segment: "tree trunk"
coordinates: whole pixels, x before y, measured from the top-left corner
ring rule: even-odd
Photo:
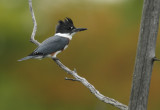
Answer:
[[[129,110],[147,110],[148,97],[149,91],[150,82],[152,73],[152,70],[153,64],[155,60],[155,50],[157,37],[159,22],[160,3],[160,0],[144,0],[143,11],[141,22],[140,32],[139,37],[137,52],[134,71],[133,76],[132,88],[131,93],[129,105]]]

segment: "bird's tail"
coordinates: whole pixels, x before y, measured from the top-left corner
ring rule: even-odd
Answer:
[[[23,58],[18,60],[19,61],[21,61],[31,59],[35,57],[33,56],[27,56]]]

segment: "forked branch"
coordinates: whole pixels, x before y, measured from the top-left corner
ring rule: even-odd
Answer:
[[[96,90],[94,86],[88,82],[85,78],[82,77],[77,74],[76,70],[73,71],[71,70],[67,67],[61,63],[59,59],[53,59],[59,67],[69,74],[73,76],[75,79],[66,78],[66,80],[78,81],[80,82],[90,90],[92,94],[93,94],[100,100],[104,102],[112,105],[120,109],[121,110],[128,110],[128,106],[125,105],[119,102],[114,99],[107,97],[103,95],[97,90]],[[31,42],[39,46],[40,44],[36,39],[35,41],[35,37],[34,39],[36,33],[37,27],[37,25],[34,13],[32,7],[32,0],[29,0],[29,5],[31,13],[34,26],[33,31],[31,37]]]
[[[60,68],[61,68],[69,74],[73,76],[75,79],[71,79],[67,78],[67,80],[78,81],[80,82],[90,90],[92,94],[93,94],[100,100],[104,102],[112,105],[122,110],[127,110],[128,108],[127,106],[119,102],[114,99],[107,97],[102,94],[97,90],[96,89],[93,85],[89,83],[86,79],[78,75],[75,69],[74,70],[74,71],[71,70],[67,67],[61,63],[59,59],[53,59]]]

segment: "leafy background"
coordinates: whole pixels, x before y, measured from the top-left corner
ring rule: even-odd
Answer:
[[[68,17],[72,18],[75,24],[75,26],[88,28],[88,30],[77,34],[74,36],[69,48],[62,53],[58,55],[58,58],[71,69],[76,68],[79,74],[87,79],[92,84],[103,94],[109,97],[111,97],[125,104],[128,104],[129,100],[133,72],[138,38],[143,0],[33,0],[33,7],[36,15],[38,26],[38,30],[35,38],[41,42],[48,37],[54,35],[56,25],[58,20]],[[36,47],[35,45],[29,42],[30,37],[33,27],[32,21],[28,6],[28,0],[0,0],[0,59],[1,57],[0,66],[0,110],[77,110],[116,110],[118,109],[100,101],[93,96],[88,89],[78,82],[67,81],[63,79],[66,77],[71,77],[58,67],[52,60],[47,58],[42,60],[30,60],[22,62],[17,62],[17,60],[31,53]],[[160,63],[156,62],[154,65],[151,83],[149,98],[148,110],[156,110],[160,109],[159,83],[160,79]],[[158,36],[156,52],[157,57],[160,57],[160,40]]]

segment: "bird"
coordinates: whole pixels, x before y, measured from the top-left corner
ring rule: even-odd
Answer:
[[[57,58],[57,54],[58,54],[67,48],[69,43],[72,39],[72,37],[75,33],[80,32],[88,29],[86,28],[77,28],[75,27],[71,18],[66,17],[64,20],[59,20],[57,26],[56,25],[56,30],[54,36],[52,36],[43,41],[32,53],[27,56],[23,58],[18,60],[19,61],[21,61],[31,59],[42,59],[48,57],[54,59],[59,59]]]

